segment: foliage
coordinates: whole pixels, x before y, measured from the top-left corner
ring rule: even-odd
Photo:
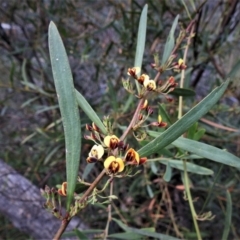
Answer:
[[[235,17],[237,1],[230,6],[226,4],[220,9],[220,3],[215,3],[215,8],[208,3],[187,1],[160,2],[148,1],[148,9],[143,11],[147,16],[147,30],[145,51],[143,51],[145,41],[139,44],[139,34],[144,34],[144,30],[137,26],[144,5],[134,0],[131,5],[126,1],[108,1],[109,6],[104,6],[99,2],[83,2],[79,3],[64,1],[60,4],[29,1],[21,4],[10,0],[5,7],[0,7],[6,22],[12,22],[17,32],[2,34],[1,57],[2,84],[3,92],[1,98],[2,135],[5,140],[2,145],[1,158],[21,171],[26,176],[41,187],[47,184],[53,186],[65,181],[65,147],[64,140],[67,134],[63,129],[52,77],[47,46],[47,30],[50,19],[54,21],[63,40],[73,73],[74,85],[76,89],[77,102],[84,111],[80,111],[82,132],[85,125],[94,122],[106,136],[110,124],[118,137],[125,131],[132,118],[137,102],[136,98],[123,89],[121,79],[127,79],[127,69],[133,67],[135,46],[142,43],[140,54],[135,60],[142,68],[142,72],[153,76],[155,70],[149,65],[155,60],[155,67],[165,69],[161,76],[161,80],[168,78],[168,73],[174,74],[176,80],[181,78],[182,69],[180,74],[165,70],[179,58],[184,58],[187,36],[191,38],[186,65],[184,88],[192,88],[196,93],[196,98],[189,96],[183,97],[183,104],[177,106],[178,94],[172,95],[174,102],[168,102],[163,94],[155,95],[149,99],[149,104],[154,112],[148,119],[148,123],[156,121],[158,113],[162,116],[162,121],[168,124],[167,130],[151,126],[146,129],[146,138],[139,143],[132,135],[127,135],[127,141],[143,158],[148,151],[148,162],[133,170],[132,175],[141,169],[142,173],[129,178],[114,179],[114,194],[119,200],[112,200],[112,216],[116,219],[110,223],[104,207],[97,204],[84,208],[79,215],[91,228],[104,229],[106,222],[110,224],[109,233],[114,238],[129,239],[129,231],[137,238],[147,236],[158,237],[154,234],[170,235],[174,237],[192,239],[196,238],[194,226],[189,207],[189,192],[183,197],[183,191],[189,183],[195,210],[192,215],[202,221],[197,221],[202,238],[225,237],[238,238],[239,234],[237,227],[239,219],[237,212],[238,206],[238,158],[232,155],[240,155],[237,146],[239,119],[235,116],[239,113],[236,76],[239,68],[239,62],[235,61],[237,54],[239,33],[235,30],[239,20]],[[98,161],[95,165],[87,164],[86,160],[93,145],[89,140],[82,139],[82,153],[80,161],[80,171],[76,173],[85,181],[92,183],[103,167]],[[196,21],[195,36],[187,35],[179,35],[180,30],[186,29],[190,21],[189,16]],[[105,177],[99,184],[99,189],[104,188],[105,183],[111,184]],[[186,114],[179,120],[177,114],[180,107]],[[179,40],[181,44],[175,52],[171,38],[175,38],[175,47]],[[104,116],[110,116],[101,127],[96,121],[104,120]],[[82,98],[90,105],[85,109],[81,106]],[[138,140],[143,137],[145,131],[135,134]],[[7,116],[10,116],[9,127],[4,129]],[[231,77],[232,81],[228,87],[224,79]],[[220,103],[216,103],[227,87],[227,90]],[[134,80],[130,78],[131,90],[135,88]],[[178,56],[174,59],[170,59],[172,50]],[[100,194],[109,200],[107,190]],[[194,176],[189,170],[191,165],[195,167]],[[142,86],[136,81],[138,95]],[[208,211],[216,217],[209,221]],[[201,170],[211,175],[198,175]],[[21,109],[15,103],[21,101]],[[149,151],[151,143],[155,151]],[[213,151],[219,154],[219,159],[214,155]],[[183,142],[179,137],[184,134]],[[219,22],[218,14],[223,19]],[[13,159],[24,159],[17,162]],[[221,153],[227,158],[221,158]],[[200,115],[204,105],[205,109]],[[23,22],[16,21],[20,18]]]

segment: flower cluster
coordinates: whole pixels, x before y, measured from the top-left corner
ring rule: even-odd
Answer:
[[[182,70],[184,70],[188,67],[184,64],[184,62],[182,58],[180,58],[177,63],[173,63],[173,69],[178,72]]]
[[[173,76],[169,77],[166,81],[161,81],[161,80],[157,82],[155,80],[151,80],[149,76],[147,74],[143,74],[138,77],[138,73],[140,72],[140,68],[138,67],[128,68],[128,75],[133,77],[133,78],[137,80],[140,85],[143,85],[144,89],[148,91],[151,91],[163,94],[165,95],[173,91],[177,85]],[[183,64],[183,61],[179,60],[178,64],[173,66],[175,70],[180,69],[185,69],[186,65]],[[128,82],[128,84],[124,83],[124,86],[126,90],[132,89],[132,88]],[[141,97],[143,96],[138,96]]]
[[[133,68],[129,68],[128,71],[128,75],[133,77],[135,79],[149,91],[154,91],[156,88],[156,84],[154,80],[150,80],[149,76],[146,74],[142,74],[139,78],[138,75],[139,71],[140,73],[140,69],[139,67],[135,67]]]
[[[125,168],[125,166],[129,165],[133,165],[137,166],[146,162],[148,158],[144,157],[141,158],[137,152],[133,148],[129,148],[127,144],[122,141],[115,135],[106,135],[102,134],[98,127],[93,123],[92,127],[91,125],[86,125],[86,129],[92,133],[88,136],[85,136],[86,139],[93,140],[96,144],[91,149],[88,155],[87,162],[89,163],[93,163],[98,161],[102,161],[105,152],[109,153],[103,164],[105,169],[108,174],[113,175],[123,172]]]

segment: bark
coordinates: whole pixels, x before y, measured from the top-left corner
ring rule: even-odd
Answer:
[[[45,200],[40,194],[40,190],[35,186],[28,180],[18,173],[11,167],[5,163],[1,159],[0,162],[0,213],[10,220],[15,227],[24,232],[28,234],[35,239],[52,239],[61,224],[60,220],[52,216],[47,210],[43,208],[43,204]],[[79,230],[87,228],[85,224],[81,222],[81,220],[75,217],[70,223],[67,229],[67,231],[71,230],[77,227]]]

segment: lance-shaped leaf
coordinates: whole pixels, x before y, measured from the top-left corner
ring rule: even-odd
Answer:
[[[166,172],[164,176],[166,175],[167,176],[165,177],[170,176],[171,171],[170,174],[168,169],[169,167],[178,169],[182,171],[184,171],[184,165],[182,160],[168,159],[157,158],[155,159],[150,159],[147,161],[151,162],[156,161],[160,161],[158,162],[167,166],[167,168]],[[201,175],[212,175],[213,173],[213,171],[209,169],[198,165],[190,162],[186,162],[187,170],[187,172],[189,172]],[[171,178],[166,178],[169,179],[170,180]],[[164,179],[166,182],[165,178]]]
[[[195,92],[193,90],[184,88],[175,88],[174,91],[170,92],[169,94],[177,96],[183,96],[188,97],[195,96]]]
[[[171,167],[169,162],[167,162],[166,165],[166,169],[165,173],[163,177],[164,181],[169,182],[171,180],[172,174],[172,167]]]
[[[181,137],[170,143],[174,146],[184,150],[195,154],[204,158],[206,158],[216,162],[224,164],[240,169],[240,158],[236,157],[236,156],[226,151],[210,145],[204,143],[189,139]],[[152,131],[148,131],[148,134],[153,137],[158,137],[162,133]]]
[[[232,218],[232,200],[230,192],[227,190],[226,194],[227,204],[225,216],[224,229],[223,233],[222,240],[228,239],[228,236],[231,228]]]
[[[107,131],[104,125],[101,120],[91,106],[83,96],[83,95],[76,90],[75,89],[76,94],[77,102],[81,109],[82,109],[92,122],[93,122],[99,127],[102,132],[102,133],[107,134]]]
[[[207,96],[187,113],[179,120],[176,122],[165,131],[159,136],[140,149],[138,152],[141,156],[147,156],[160,150],[165,147],[171,143],[179,137],[195,122],[199,119],[211,109],[217,102],[225,91],[229,83],[229,80],[228,80],[215,89]]]
[[[138,229],[131,227],[129,227],[123,223],[121,221],[114,218],[111,219],[116,222],[119,226],[120,227],[126,232],[135,233],[144,236],[151,237],[155,239],[168,240],[179,240],[178,238],[172,237],[171,236],[155,232],[155,229]]]
[[[58,98],[59,104],[64,130],[65,139],[66,157],[67,188],[67,210],[69,210],[75,189],[79,164],[81,144],[81,136],[80,119],[79,114],[73,81],[71,70],[69,64],[67,55],[63,43],[56,26],[52,21],[49,26],[49,46],[52,69],[55,86]]]
[[[148,6],[146,3],[142,11],[140,18],[138,31],[137,40],[136,52],[135,56],[134,67],[139,67],[140,69],[141,70],[142,66],[143,57],[145,48],[146,31],[147,27],[147,14]],[[133,95],[129,95],[128,100],[127,100],[123,110],[123,112],[126,112],[129,108],[131,104],[130,104],[133,100]],[[140,87],[138,82],[136,81],[135,81],[138,93],[140,93]],[[138,73],[139,76],[141,73],[141,71]]]
[[[134,67],[139,67],[141,70],[142,66],[143,56],[145,48],[146,31],[147,25],[147,15],[148,5],[146,4],[143,9],[141,14],[138,31],[137,45],[135,58]],[[140,89],[139,88],[138,82],[136,82],[138,89],[138,93]]]
[[[174,35],[177,25],[179,17],[179,15],[177,15],[174,21],[169,34],[165,45],[163,54],[162,61],[161,65],[163,66],[170,56],[172,51],[174,47],[175,41]]]

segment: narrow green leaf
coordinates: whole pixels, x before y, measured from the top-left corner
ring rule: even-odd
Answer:
[[[158,169],[154,161],[151,161],[150,163],[151,171],[156,175],[158,175]]]
[[[195,92],[191,89],[183,88],[175,88],[174,91],[170,92],[169,94],[176,96],[181,96],[190,97],[195,96]]]
[[[146,3],[142,11],[140,18],[139,26],[138,31],[137,43],[136,52],[135,58],[134,67],[139,67],[140,69],[142,68],[142,64],[145,47],[146,34],[147,24],[147,16],[148,6]],[[136,81],[138,92],[140,91],[139,85],[137,81]],[[140,73],[139,74],[140,76]]]
[[[28,79],[27,75],[26,70],[27,59],[25,58],[24,58],[21,68],[23,81],[24,83],[28,83],[29,82]]]
[[[35,97],[29,99],[23,103],[20,107],[21,108],[23,108],[29,105],[35,101],[39,99],[39,96]]]
[[[175,146],[185,150],[191,152],[208,159],[224,164],[240,169],[240,158],[237,157],[230,153],[226,151],[210,145],[181,137],[172,143]]]
[[[99,233],[103,233],[105,229],[88,229],[86,230],[82,230],[83,233],[88,234]]]
[[[176,122],[165,131],[159,136],[149,143],[143,147],[138,151],[141,156],[147,156],[151,154],[160,150],[168,145],[175,140],[180,136],[195,122],[199,119],[211,109],[216,103],[220,98],[225,91],[229,83],[229,81],[225,82],[215,89],[206,97],[194,107],[179,120]]]
[[[58,152],[58,151],[62,146],[63,145],[59,144],[55,147],[48,153],[43,162],[43,165],[48,165],[50,160],[51,160],[55,153]]]
[[[172,174],[172,168],[169,161],[168,160],[166,164],[167,168],[166,166],[166,171],[163,177],[164,181],[169,182],[171,180]]]
[[[154,232],[144,229],[138,229],[130,227],[127,226],[120,221],[114,218],[111,219],[116,222],[124,231],[129,232],[135,233],[145,236],[152,237],[157,239],[166,240],[180,240],[177,238],[166,235]]]
[[[192,125],[191,126],[188,130],[187,133],[187,138],[190,139],[194,139],[194,136],[197,130],[198,124],[198,122],[196,122]]]
[[[150,198],[153,198],[154,196],[154,194],[152,189],[148,184],[147,186],[147,191]]]
[[[87,164],[85,168],[84,167],[84,171],[82,177],[83,180],[86,180],[87,177],[92,170],[95,166],[95,163],[91,163],[93,164]]]
[[[191,152],[195,154],[204,158],[206,158],[216,162],[224,164],[240,169],[240,158],[239,158],[232,154],[226,151],[207,144],[188,139],[181,137],[171,143],[174,146],[189,152]],[[160,133],[152,131],[148,131],[149,135],[150,135],[157,138],[159,137]],[[161,136],[163,135],[162,133]]]
[[[77,182],[75,189],[75,191],[78,195],[79,194],[85,191],[89,188],[89,185],[86,185],[80,182]]]
[[[28,82],[27,83],[27,79],[23,81],[20,82],[27,87],[28,87],[40,93],[49,97],[53,97],[53,94],[50,94],[48,93],[38,86],[32,83]]]
[[[239,74],[240,64],[240,60],[238,60],[231,70],[227,75],[227,77],[232,78],[234,78],[235,77],[238,72]]]
[[[226,213],[225,216],[224,229],[223,233],[222,240],[228,239],[228,237],[230,230],[232,218],[232,202],[231,195],[227,189],[226,193],[227,201]]]
[[[111,239],[121,239],[130,240],[128,239],[135,240],[142,240],[143,238],[143,236],[139,234],[135,233],[127,232],[123,232],[125,233],[117,233],[108,235],[108,238]]]
[[[84,240],[82,239],[87,240],[90,239],[82,232],[77,229],[74,229],[74,231],[79,240]]]
[[[207,131],[203,128],[199,128],[201,129],[198,129],[194,135],[193,141],[194,140],[196,141],[200,140],[205,133]]]
[[[142,11],[140,18],[138,30],[137,41],[136,52],[135,56],[134,67],[138,67],[140,68],[140,72],[137,74],[140,75],[141,73],[141,71],[143,58],[145,47],[146,34],[147,24],[147,16],[148,6],[146,3]],[[123,113],[127,111],[129,108],[134,98],[134,96],[130,94],[123,109]],[[136,81],[135,81],[138,94],[140,91],[140,87],[138,82]]]
[[[81,93],[80,93],[75,89],[76,96],[77,102],[80,108],[82,109],[92,122],[93,122],[99,127],[102,132],[102,133],[107,134],[107,131],[104,125],[96,113],[91,106],[83,96]]]
[[[70,205],[72,201],[76,183],[79,165],[80,154],[81,144],[81,136],[80,119],[79,114],[73,81],[71,70],[69,64],[67,55],[61,38],[55,24],[52,21],[49,26],[49,46],[52,69],[55,86],[58,98],[59,104],[64,130],[65,138],[66,158],[67,192],[67,210],[70,210]]]
[[[181,160],[169,159],[156,158],[154,159],[149,159],[148,161],[151,163],[155,161],[160,161],[158,162],[167,166],[168,167],[169,165],[169,167],[178,169],[182,171],[184,170],[184,166],[182,161]],[[186,161],[187,168],[187,172],[189,172],[201,175],[212,175],[213,173],[213,171],[209,169],[198,165],[193,163],[187,162]],[[166,173],[168,174],[170,174],[171,173]],[[165,178],[164,180],[166,181]]]
[[[169,34],[165,45],[161,64],[163,66],[170,56],[172,51],[174,47],[175,41],[174,37],[175,29],[176,29],[179,17],[179,15],[177,15],[174,21]]]
[[[185,0],[181,0],[182,3],[185,9],[190,20],[192,20],[190,13],[186,4],[184,1]]]
[[[122,233],[117,233],[108,235],[108,236],[111,240],[112,238],[115,239],[123,239],[130,240],[128,239],[135,240],[141,240],[146,239],[143,235],[135,233],[129,232],[126,232]],[[155,232],[155,229],[153,228],[142,228],[142,230],[146,230],[148,231]]]
[[[161,115],[161,116],[163,120],[163,121],[168,123],[168,127],[170,125],[172,125],[171,119],[170,118],[168,114],[165,109],[165,105],[163,104],[159,104],[158,107],[158,114]]]

